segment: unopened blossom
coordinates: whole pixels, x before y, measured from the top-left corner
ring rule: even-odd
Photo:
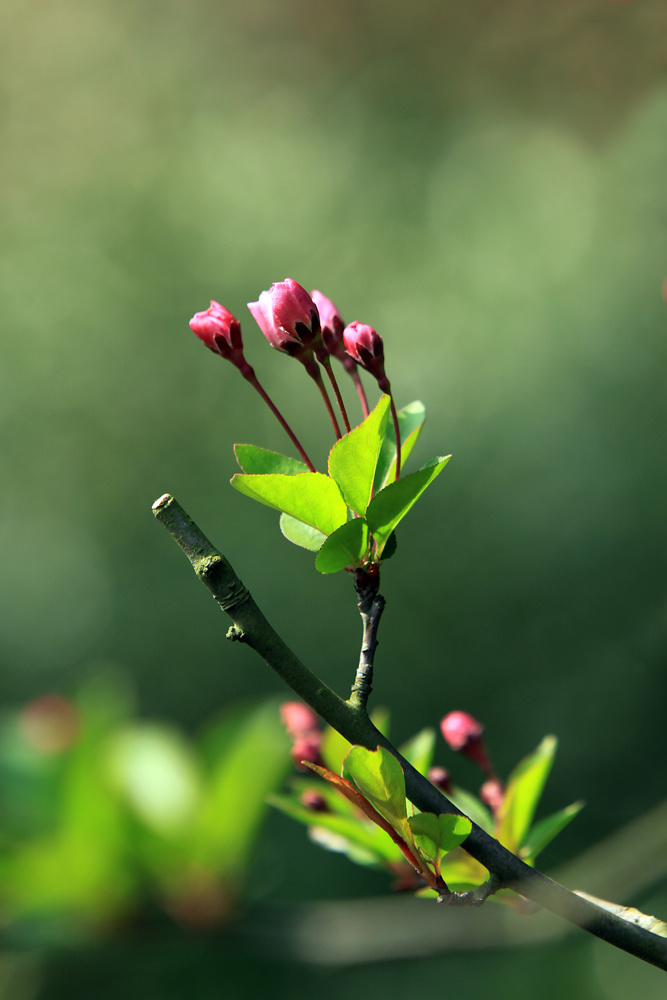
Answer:
[[[205,311],[196,313],[189,322],[190,328],[208,348],[222,357],[229,360],[234,360],[242,356],[243,347],[240,322],[226,308],[212,299],[209,308]]]
[[[475,763],[488,774],[492,774],[492,768],[486,753],[482,737],[484,730],[483,726],[470,714],[463,711],[454,711],[447,714],[441,721],[440,726],[443,737],[452,749],[463,754]]]
[[[302,352],[303,348],[309,348],[320,332],[319,317],[317,308],[305,289],[291,278],[271,285],[270,289],[261,293],[257,302],[248,302],[248,308],[271,345],[277,349],[294,356]]]

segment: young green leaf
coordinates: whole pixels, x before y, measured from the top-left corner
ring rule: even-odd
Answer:
[[[459,786],[455,786],[452,791],[447,793],[447,796],[458,809],[489,834],[493,835],[495,827],[494,819],[491,813],[487,808],[475,795]]]
[[[385,819],[398,829],[397,823],[402,829],[407,818],[404,774],[399,762],[389,751],[380,746],[373,752],[361,746],[353,746],[344,761],[343,773],[346,778],[351,779],[358,790]]]
[[[532,863],[542,851],[571,821],[580,812],[584,805],[583,801],[578,801],[542,820],[532,827],[525,839],[519,854],[522,859]]]
[[[409,818],[409,824],[419,851],[424,857],[433,861],[436,873],[440,873],[441,857],[462,844],[469,835],[472,828],[471,822],[468,818],[451,814],[443,814],[419,813]]]
[[[401,444],[402,460],[401,464],[403,468],[419,436],[426,418],[425,406],[419,401],[414,401],[397,412]],[[396,443],[393,422],[388,422],[385,432],[378,460],[374,484],[374,492],[377,493],[395,478]]]
[[[231,481],[232,486],[240,492],[266,505],[282,511],[328,535],[347,521],[347,507],[334,481],[329,477],[320,473],[307,472],[297,475],[272,474],[258,475],[236,474]]]
[[[358,566],[368,547],[369,538],[368,525],[360,518],[356,518],[344,524],[334,532],[326,539],[318,553],[315,564],[318,571],[324,574],[334,573],[344,569],[349,565]]]
[[[293,475],[308,472],[308,466],[301,461],[251,444],[235,444],[234,450],[237,461],[243,472],[247,474],[286,474]]]
[[[510,850],[517,853],[521,847],[528,831],[545,783],[550,772],[557,747],[557,739],[553,736],[546,736],[535,751],[520,762],[509,777],[503,802],[497,836],[499,841]]]
[[[366,513],[366,519],[378,545],[377,552],[378,556],[382,555],[382,550],[390,534],[448,462],[450,456],[435,459],[418,471],[391,483],[375,496],[368,506]]]
[[[328,466],[330,476],[336,481],[347,504],[354,511],[363,517],[370,501],[377,462],[385,430],[390,403],[390,397],[384,394],[375,408],[362,423],[336,442],[330,452]]]
[[[285,538],[297,545],[306,549],[317,552],[322,546],[327,537],[317,529],[287,514],[282,513],[280,519],[280,528]]]

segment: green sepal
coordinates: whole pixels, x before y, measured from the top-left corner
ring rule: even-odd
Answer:
[[[328,536],[347,521],[347,507],[335,482],[324,474],[307,472],[297,475],[275,474],[251,475],[237,474],[231,478],[231,485],[240,492],[268,506],[279,510],[315,528]]]
[[[317,529],[283,512],[280,518],[280,529],[285,538],[297,545],[308,550],[316,552],[321,548],[327,537]]]
[[[503,800],[497,834],[497,839],[506,847],[514,853],[518,853],[528,832],[545,783],[550,772],[557,747],[557,739],[553,736],[546,736],[535,751],[522,760],[510,774]]]
[[[401,409],[397,411],[401,444],[401,467],[404,467],[422,429],[426,418],[425,406],[419,401],[414,401]],[[374,490],[376,494],[395,478],[396,446],[394,421],[388,420],[378,460],[374,483]]]
[[[234,444],[234,451],[236,459],[243,472],[247,474],[286,474],[293,475],[308,472],[308,466],[303,462],[276,452],[251,444]]]
[[[544,849],[578,814],[584,806],[584,801],[578,801],[542,820],[533,826],[526,837],[519,853],[521,858],[531,864]]]
[[[377,543],[377,555],[381,556],[385,544],[390,534],[448,462],[451,456],[437,458],[418,471],[391,483],[375,496],[368,506],[366,513],[366,519]]]
[[[329,455],[328,468],[330,476],[335,480],[348,506],[359,515],[363,516],[370,501],[379,453],[385,430],[390,403],[390,396],[383,395],[375,408],[364,421],[336,442]]]
[[[318,571],[324,574],[331,574],[344,569],[348,566],[359,566],[364,555],[368,549],[369,537],[368,525],[359,517],[344,524],[335,531],[324,541],[317,555],[315,564]]]
[[[440,861],[443,856],[462,844],[469,835],[472,829],[471,821],[467,817],[451,814],[419,813],[411,817],[408,821],[418,848],[422,856],[433,861],[436,872],[440,872]]]

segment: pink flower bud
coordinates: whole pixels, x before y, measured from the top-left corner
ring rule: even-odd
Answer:
[[[295,736],[318,729],[318,720],[316,715],[312,709],[302,702],[295,701],[281,703],[280,709],[280,717],[289,735]]]
[[[480,798],[491,810],[494,815],[497,815],[503,802],[504,794],[504,788],[502,783],[499,779],[494,777],[486,781],[481,787],[479,793]]]
[[[348,354],[376,379],[381,390],[385,392],[390,391],[384,368],[384,350],[382,338],[371,326],[353,320],[343,331],[344,344]]]
[[[80,720],[78,711],[72,702],[59,694],[46,694],[30,702],[21,712],[18,722],[19,730],[24,740],[33,750],[46,755],[56,754],[65,750],[75,742],[80,732]]]
[[[322,339],[328,353],[342,360],[349,359],[344,346],[343,337],[344,323],[334,303],[319,291],[313,289],[311,296],[319,314]]]
[[[309,347],[320,331],[318,311],[313,301],[304,288],[291,278],[281,282],[272,284],[271,289],[261,293],[257,302],[248,303],[248,308],[272,346],[293,356],[300,353],[305,347]]]
[[[327,812],[329,811],[327,803],[323,796],[319,793],[313,790],[307,790],[302,793],[300,797],[300,803],[306,808],[314,812]]]
[[[468,713],[461,711],[452,711],[442,719],[440,725],[443,737],[452,749],[463,754],[476,763],[483,770],[487,773],[491,773],[492,769],[485,750],[482,735],[484,731],[483,726]]]
[[[301,762],[306,761],[311,763],[322,764],[320,753],[322,735],[317,729],[296,736],[290,754],[293,762],[298,769],[304,771],[310,770]]]
[[[452,791],[453,786],[450,773],[446,768],[438,766],[434,766],[429,769],[428,776],[428,780],[443,792],[448,793]]]
[[[212,300],[209,309],[195,314],[189,323],[191,329],[209,349],[226,359],[232,360],[234,356],[241,357],[243,348],[240,323],[228,310],[218,303]]]

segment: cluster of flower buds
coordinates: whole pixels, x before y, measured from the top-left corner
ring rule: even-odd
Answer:
[[[355,321],[346,326],[333,302],[316,289],[310,294],[292,278],[272,284],[270,289],[262,292],[257,301],[248,303],[248,308],[271,346],[299,361],[316,384],[324,402],[337,438],[342,434],[320,371],[320,366],[324,369],[333,390],[346,430],[350,431],[350,423],[331,364],[332,357],[340,361],[355,383],[364,417],[369,413],[368,403],[358,372],[359,366],[375,378],[381,391],[391,396],[391,386],[384,369],[384,350],[382,338],[372,327]],[[315,468],[280,412],[259,383],[253,369],[244,357],[240,322],[224,307],[212,300],[207,311],[196,313],[190,321],[190,327],[208,348],[236,366],[243,376],[257,390],[280,422],[311,471]],[[391,405],[397,443],[396,479],[400,473],[400,440],[397,416],[392,396]]]
[[[468,758],[482,770],[487,779],[479,790],[480,797],[491,810],[493,814],[497,816],[502,804],[504,795],[504,786],[498,777],[488,756],[483,738],[484,728],[481,723],[465,711],[452,711],[442,718],[440,726],[443,737],[450,748]]]
[[[301,702],[286,702],[281,705],[280,712],[281,719],[292,741],[292,747],[290,753],[293,762],[299,770],[308,771],[307,767],[302,763],[306,761],[320,765],[322,764],[320,753],[322,734],[319,728],[317,716],[308,706]]]

